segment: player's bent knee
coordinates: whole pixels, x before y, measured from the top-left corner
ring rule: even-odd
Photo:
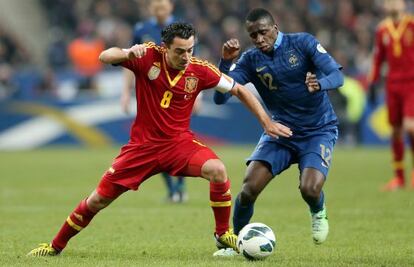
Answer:
[[[301,193],[302,195],[305,199],[314,198],[318,198],[320,194],[320,189],[318,186],[314,185],[302,185],[300,188]]]
[[[106,198],[100,195],[95,191],[88,197],[87,202],[87,204],[89,209],[94,212],[97,212],[106,207],[114,200],[112,199]]]
[[[217,183],[222,183],[226,181],[227,180],[227,176],[226,169],[224,165],[220,160],[216,159],[212,159],[210,160],[209,160],[203,165],[202,170],[202,175],[203,177],[208,179],[212,182]]]

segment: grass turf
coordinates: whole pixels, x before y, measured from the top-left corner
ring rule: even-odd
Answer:
[[[166,192],[161,178],[157,176],[144,183],[138,192],[128,192],[95,217],[90,226],[72,240],[61,256],[52,258],[28,258],[24,255],[41,242],[50,242],[68,215],[82,198],[86,197],[96,186],[102,173],[110,166],[111,159],[118,154],[118,149],[91,150],[58,148],[21,152],[0,152],[1,171],[0,188],[0,266],[252,266],[414,266],[414,191],[404,190],[391,193],[379,192],[379,187],[391,176],[389,151],[385,148],[359,149],[339,148],[335,150],[332,168],[325,188],[330,226],[330,234],[326,243],[320,246],[313,245],[310,233],[310,220],[307,208],[298,191],[298,171],[295,165],[270,183],[256,203],[253,221],[263,222],[273,228],[277,239],[277,248],[274,254],[262,262],[249,262],[240,257],[229,259],[219,259],[211,257],[214,250],[213,233],[214,225],[208,197],[208,182],[198,178],[187,178],[187,185],[190,201],[182,205],[163,202]],[[254,147],[217,147],[215,150],[225,163],[232,182],[233,196],[239,191],[245,169],[244,160]]]

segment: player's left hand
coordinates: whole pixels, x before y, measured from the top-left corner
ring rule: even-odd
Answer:
[[[266,134],[274,138],[283,137],[289,138],[293,134],[290,128],[280,123],[272,121],[269,125],[267,125],[264,127]]]
[[[312,74],[311,72],[307,72],[306,76],[305,83],[307,87],[309,92],[312,93],[320,90],[320,85],[317,78],[316,79],[316,74]]]
[[[239,55],[241,47],[238,39],[232,38],[224,43],[222,47],[222,58],[225,60],[232,60],[236,58]]]

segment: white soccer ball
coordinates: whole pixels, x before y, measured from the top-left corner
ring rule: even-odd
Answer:
[[[241,254],[249,260],[260,260],[265,258],[272,254],[276,247],[276,239],[274,234],[271,228],[266,225],[262,223],[251,223],[243,227],[244,228],[238,233],[237,245]]]

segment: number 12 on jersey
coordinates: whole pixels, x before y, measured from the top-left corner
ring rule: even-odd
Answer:
[[[161,99],[160,106],[165,109],[166,107],[167,109],[170,105],[171,100],[173,96],[173,93],[171,91],[167,90],[166,90],[163,95],[163,98]]]

